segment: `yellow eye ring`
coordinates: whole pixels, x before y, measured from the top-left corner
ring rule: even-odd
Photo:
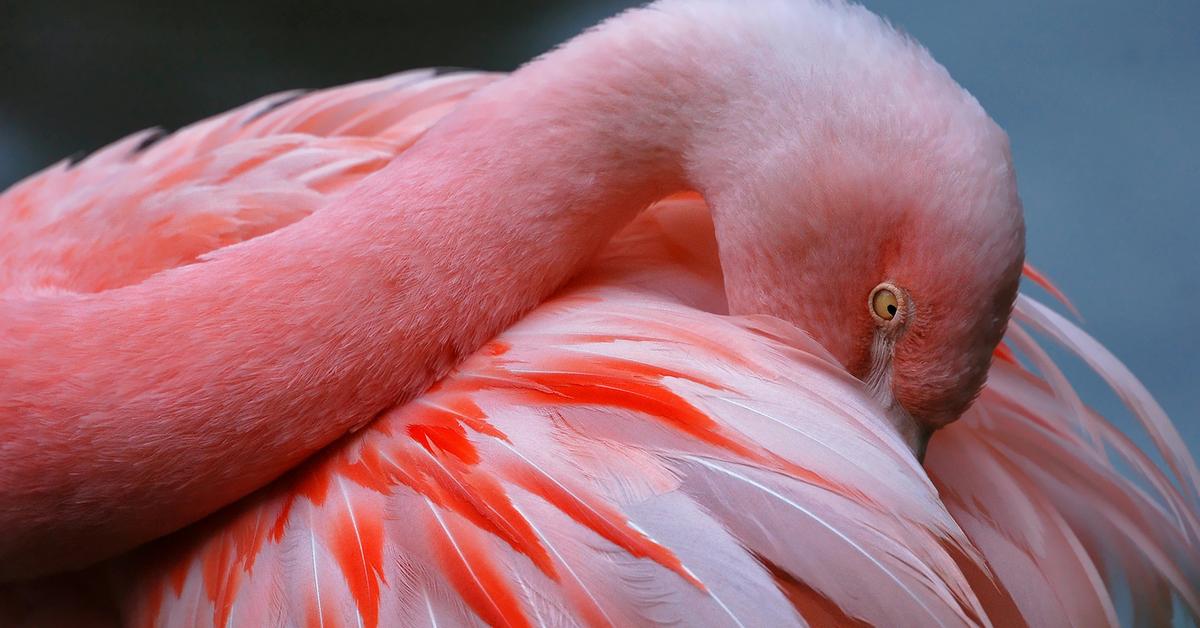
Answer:
[[[875,287],[872,291],[868,302],[869,308],[874,318],[880,323],[886,325],[898,324],[905,312],[905,299],[903,291],[889,283],[885,282]]]

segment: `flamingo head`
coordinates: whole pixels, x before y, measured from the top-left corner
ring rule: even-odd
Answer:
[[[815,337],[850,373],[864,382],[918,455],[931,432],[959,417],[980,391],[1015,300],[1023,262],[1024,232],[1022,213],[1006,152],[996,135],[994,147],[966,147],[950,161],[925,153],[868,151],[857,155],[826,155],[822,164],[808,164],[805,176],[785,178],[756,188],[758,193],[741,199],[777,221],[750,221],[737,227],[725,227],[718,216],[718,228],[737,231],[742,245],[721,246],[731,313],[766,313],[788,320]]]
[[[1024,223],[1006,135],[926,51],[874,18],[855,14],[850,27],[836,32],[850,40],[809,43],[832,60],[804,64],[796,77],[777,75],[744,87],[748,93],[761,95],[763,115],[751,119],[717,121],[728,130],[739,124],[739,150],[724,147],[719,192],[711,193],[731,313],[775,315],[810,333],[852,374],[865,384],[919,457],[930,433],[960,416],[980,392],[1015,301],[1024,257]],[[871,29],[871,46],[857,45],[855,30]]]

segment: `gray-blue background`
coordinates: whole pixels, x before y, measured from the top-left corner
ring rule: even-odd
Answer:
[[[956,0],[868,0],[867,5],[922,40],[1011,134],[1028,217],[1029,257],[1068,292],[1086,316],[1086,326],[1132,368],[1160,400],[1195,452],[1200,442],[1195,386],[1200,379],[1200,287],[1196,273],[1200,239],[1200,148],[1200,1],[1158,0],[1138,4],[1127,0],[1023,0],[985,3]],[[334,84],[412,67],[440,65],[507,69],[632,1],[409,2],[370,0],[331,7],[297,1],[242,2],[226,6],[178,2],[135,7],[133,2],[58,1],[0,3],[0,187],[58,158],[86,150],[148,125],[175,127],[274,90]],[[1068,366],[1090,401],[1128,427],[1118,403],[1076,365]]]

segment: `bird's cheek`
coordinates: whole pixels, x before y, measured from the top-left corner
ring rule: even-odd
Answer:
[[[937,407],[936,395],[932,389],[935,376],[933,365],[924,358],[914,338],[903,338],[892,347],[891,376],[890,380],[891,390],[895,402],[905,408],[916,423],[923,426],[930,426]]]
[[[961,384],[961,378],[953,377],[941,369],[936,367],[922,368],[922,365],[904,365],[893,374],[893,393],[898,403],[905,407],[919,425],[931,432],[945,426],[958,418],[974,395],[974,391],[966,388]]]

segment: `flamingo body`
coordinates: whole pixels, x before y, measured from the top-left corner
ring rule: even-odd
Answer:
[[[959,421],[937,432],[923,467],[876,392],[850,374],[854,363],[785,319],[730,313],[744,296],[721,243],[722,215],[695,195],[649,184],[636,194],[575,199],[604,209],[657,201],[629,225],[607,216],[598,231],[621,231],[593,258],[584,242],[553,259],[582,269],[562,290],[494,338],[480,330],[401,379],[371,372],[371,382],[403,379],[412,390],[393,394],[375,420],[348,413],[317,436],[306,427],[326,415],[296,410],[283,428],[220,431],[147,449],[166,453],[147,461],[139,477],[171,500],[194,484],[206,497],[189,514],[218,513],[129,553],[123,550],[189,522],[147,501],[93,520],[97,531],[127,520],[116,541],[78,547],[81,563],[118,553],[65,583],[108,582],[87,601],[127,625],[622,625],[678,622],[707,625],[1115,625],[1124,572],[1136,616],[1155,625],[1170,618],[1172,595],[1194,614],[1199,607],[1200,556],[1195,463],[1149,395],[1102,347],[1047,308],[1023,296],[979,398]],[[301,96],[271,97],[148,144],[136,134],[76,165],[54,167],[0,195],[0,294],[16,302],[31,295],[96,295],[193,276],[292,245],[297,265],[320,226],[329,239],[385,227],[376,220],[353,228],[326,209],[374,199],[413,163],[438,152],[439,123],[503,77],[471,73],[443,76],[419,71]],[[1067,344],[1105,376],[1148,428],[1172,476],[1082,404],[1025,328]],[[59,579],[15,586],[0,594],[0,613],[35,626],[58,611],[98,613],[66,605],[71,590]],[[223,442],[239,456],[177,484],[179,452],[204,449],[217,460]],[[35,431],[15,431],[8,452],[42,443]],[[253,281],[226,286],[230,299],[254,301]],[[349,388],[318,400],[366,408]],[[559,284],[550,280],[521,297],[528,309]],[[142,488],[136,473],[112,477],[132,497]],[[26,538],[50,548],[58,521]],[[44,453],[65,463],[76,454],[69,441]],[[35,333],[32,317],[9,325],[11,337]],[[259,476],[238,473],[256,450]],[[435,258],[427,273],[458,280]],[[156,439],[175,433],[168,426],[147,426]],[[327,447],[338,426],[357,429]],[[950,403],[971,392],[972,375]]]
[[[724,308],[704,204],[687,200],[668,203],[637,222],[588,275],[488,345],[418,400],[396,409],[263,496],[239,508],[215,533],[207,530],[196,544],[180,540],[181,554],[139,590],[136,615],[164,625],[198,614],[215,623],[292,624],[327,612],[327,624],[346,620],[343,608],[359,609],[364,625],[471,624],[534,625],[540,621],[618,625],[681,621],[709,624],[784,625],[800,621],[791,601],[824,609],[868,573],[893,585],[858,599],[843,612],[879,622],[895,612],[935,622],[960,623],[982,612],[951,557],[974,554],[903,445],[861,390],[813,340],[771,319],[738,319],[715,314]],[[766,564],[806,585],[781,585]]]

